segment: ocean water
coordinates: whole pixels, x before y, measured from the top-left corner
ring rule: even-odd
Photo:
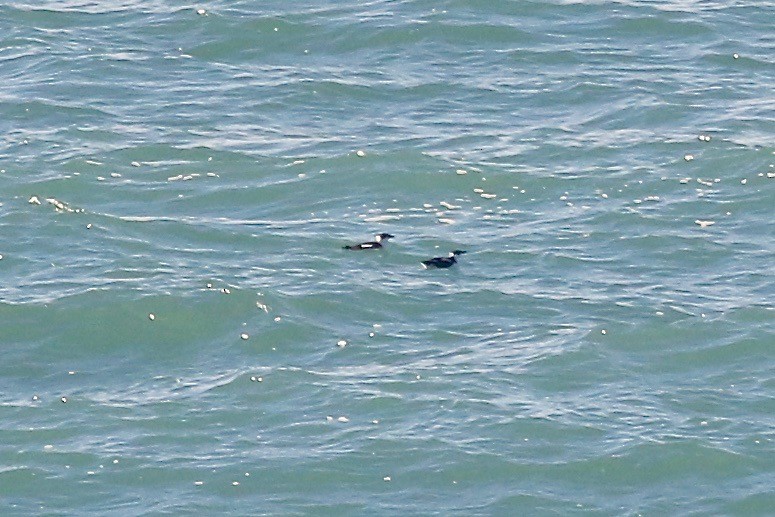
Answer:
[[[775,93],[775,8],[771,2],[728,1],[277,1],[4,1],[0,7],[0,501],[2,515],[711,515],[772,515],[775,507]],[[459,248],[468,251],[450,270],[423,270],[419,261]],[[382,250],[355,253],[341,248],[381,232],[396,235]]]

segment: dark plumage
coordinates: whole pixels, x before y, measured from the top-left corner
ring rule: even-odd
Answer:
[[[343,247],[344,249],[351,250],[357,250],[378,249],[383,247],[382,242],[394,237],[393,235],[386,233],[380,233],[375,236],[375,240],[354,245],[348,245]]]
[[[423,268],[449,268],[457,262],[456,257],[462,254],[466,253],[466,251],[458,250],[454,250],[446,257],[436,257],[428,260],[422,261]]]

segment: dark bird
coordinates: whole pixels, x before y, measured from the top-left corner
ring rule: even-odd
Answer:
[[[454,250],[446,257],[436,257],[428,260],[422,261],[423,268],[449,268],[457,262],[456,257],[465,253],[467,251],[458,250]]]
[[[382,242],[395,237],[393,235],[386,233],[380,233],[375,236],[375,240],[354,245],[348,245],[343,247],[344,249],[353,250],[357,250],[378,249],[383,247]]]

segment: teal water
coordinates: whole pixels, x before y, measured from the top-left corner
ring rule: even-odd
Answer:
[[[4,2],[0,8],[0,501],[3,515],[167,514],[336,515],[771,515],[775,506],[775,231],[775,94],[775,8],[768,2],[323,1],[99,2],[72,1]],[[468,251],[451,270],[422,270],[420,261],[459,248]],[[384,231],[397,236],[382,251],[350,252],[341,248]]]

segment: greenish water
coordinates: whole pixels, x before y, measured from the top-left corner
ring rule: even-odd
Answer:
[[[3,515],[127,514],[388,515],[769,515],[775,505],[774,304],[775,116],[772,5],[754,2],[322,2],[84,2],[7,2],[0,6],[0,342],[0,501]],[[455,249],[467,250],[450,270],[423,270],[419,262]],[[382,232],[396,235],[381,251],[353,252],[341,248]]]

